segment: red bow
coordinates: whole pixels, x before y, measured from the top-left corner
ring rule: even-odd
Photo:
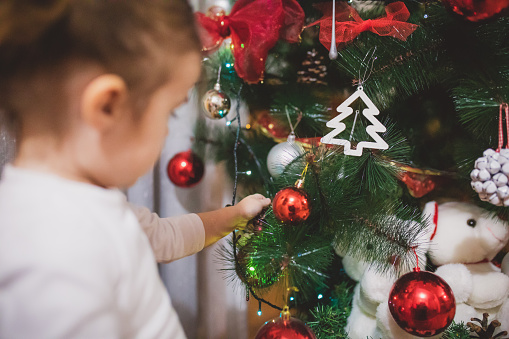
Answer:
[[[363,20],[359,15],[356,10],[342,2],[338,4],[339,9],[336,13],[336,44],[349,42],[356,38],[361,32],[370,31],[381,36],[390,36],[405,41],[408,36],[414,32],[418,25],[406,22],[411,15],[403,2],[395,2],[385,6],[386,16],[370,20]],[[307,26],[320,25],[320,34],[319,38],[321,42],[326,48],[330,49],[331,43],[332,21],[332,3],[321,3],[314,6],[323,12],[323,17],[317,21]]]
[[[305,18],[304,12],[296,0],[238,0],[233,7],[230,15],[225,15],[224,11],[218,11],[217,7],[210,10],[208,16],[202,13],[196,13],[196,17],[201,26],[200,33],[203,46],[205,51],[212,51],[218,48],[225,38],[231,37],[232,41],[231,46],[235,60],[234,67],[239,77],[250,83],[257,83],[262,79],[268,52],[280,38],[290,42],[298,42]]]

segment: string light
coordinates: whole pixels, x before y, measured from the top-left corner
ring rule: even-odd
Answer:
[[[288,299],[291,301],[293,301],[295,298],[293,296]]]
[[[321,295],[320,293],[317,297],[318,299],[322,299],[323,297],[322,293]]]
[[[258,313],[257,311],[258,316],[261,316],[262,315],[261,306],[261,301],[259,301],[259,306]]]
[[[230,126],[232,124],[232,120],[231,122],[230,120],[226,122],[226,126]]]

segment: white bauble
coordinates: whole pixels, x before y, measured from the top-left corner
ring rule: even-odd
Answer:
[[[276,178],[280,176],[283,172],[285,168],[297,158],[305,153],[305,151],[300,142],[295,141],[295,134],[290,134],[286,142],[279,143],[279,144],[274,146],[270,151],[267,157],[267,167],[269,172],[272,177]]]

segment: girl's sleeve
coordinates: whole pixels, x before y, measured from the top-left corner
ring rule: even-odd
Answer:
[[[196,253],[203,249],[205,241],[205,233],[203,223],[197,214],[189,214],[173,217],[162,218],[145,207],[141,207],[130,204],[131,208],[135,214],[143,230],[148,238],[156,259],[160,263],[167,263]]]

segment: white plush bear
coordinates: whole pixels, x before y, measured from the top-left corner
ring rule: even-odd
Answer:
[[[441,204],[430,202],[425,206],[424,213],[429,219],[429,226],[421,241],[433,264],[439,266],[435,273],[441,277],[450,285],[456,299],[456,314],[454,320],[468,322],[473,317],[482,318],[482,313],[486,312],[490,314],[490,320],[498,319],[503,325],[498,330],[509,330],[509,278],[490,262],[509,240],[509,228],[499,218],[489,218],[484,210],[475,205],[457,202],[449,202]],[[379,274],[365,263],[359,263],[349,257],[345,257],[343,263],[347,273],[358,271],[352,276],[360,281],[355,290],[352,312],[347,322],[347,330],[351,339],[380,338],[416,338],[399,328],[390,314],[387,302],[390,290],[397,277],[394,272],[390,274]],[[420,257],[420,263],[424,265],[424,260]],[[358,273],[364,269],[363,273]]]

